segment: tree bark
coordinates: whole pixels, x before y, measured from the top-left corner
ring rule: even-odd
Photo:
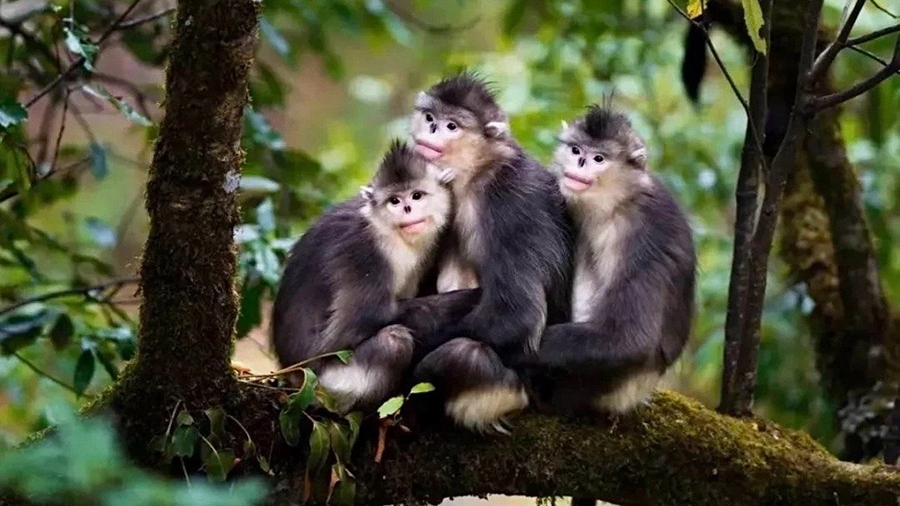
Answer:
[[[544,497],[571,496],[600,498],[617,504],[704,505],[830,505],[895,505],[900,491],[900,474],[883,465],[867,466],[841,463],[804,433],[788,430],[761,419],[737,419],[720,415],[693,400],[672,392],[659,392],[644,406],[613,424],[587,419],[564,419],[554,416],[527,414],[517,419],[512,437],[484,437],[444,425],[416,429],[408,436],[396,430],[390,433],[383,463],[374,463],[375,431],[362,431],[351,467],[357,479],[356,504],[439,503],[443,498],[473,495],[499,494]],[[294,462],[283,463],[274,504],[289,504],[303,495],[303,457],[293,451]],[[253,434],[258,444],[267,437]],[[260,397],[259,406],[272,405]]]
[[[244,156],[240,147],[243,111],[248,99],[248,77],[256,42],[260,2],[252,0],[179,1],[173,42],[166,74],[166,114],[161,123],[145,197],[151,225],[142,258],[140,288],[143,293],[137,356],[116,386],[111,404],[120,417],[127,441],[145,445],[152,428],[165,422],[173,405],[179,400],[190,409],[225,404],[238,390],[230,365],[237,306],[235,289],[236,253],[233,239],[234,227],[240,223],[237,193]]]

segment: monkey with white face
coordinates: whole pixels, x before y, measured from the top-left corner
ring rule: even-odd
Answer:
[[[452,171],[437,169],[402,143],[394,142],[385,156],[370,185],[363,188],[359,197],[338,205],[321,217],[300,239],[291,250],[273,308],[273,342],[279,361],[284,366],[343,349],[354,349],[349,365],[332,358],[318,361],[315,367],[320,383],[335,399],[341,411],[375,407],[397,388],[412,360],[414,338],[407,327],[395,324],[401,311],[401,298],[415,295],[422,275],[432,265],[439,236],[450,216],[451,196],[446,186],[452,178]]]
[[[417,97],[410,128],[416,151],[436,166],[455,169],[456,176],[451,185],[455,204],[452,224],[441,252],[438,292],[479,286],[482,294],[475,308],[459,320],[431,336],[418,336],[421,348],[431,352],[415,367],[418,378],[434,383],[447,397],[445,410],[456,423],[475,430],[501,429],[503,416],[526,407],[528,400],[519,376],[503,364],[508,358],[537,348],[547,321],[562,321],[567,304],[568,271],[571,260],[571,239],[565,215],[565,205],[555,179],[522,150],[510,133],[506,116],[484,81],[465,73],[442,81]]]
[[[603,107],[592,106],[586,115],[563,129],[550,171],[556,175],[576,225],[577,232],[572,301],[572,322],[548,326],[537,354],[528,356],[520,364],[531,370],[537,397],[552,409],[570,412],[592,410],[616,414],[628,411],[649,397],[665,370],[679,357],[689,337],[694,310],[696,260],[690,227],[683,211],[666,187],[646,169],[646,147],[625,116]]]

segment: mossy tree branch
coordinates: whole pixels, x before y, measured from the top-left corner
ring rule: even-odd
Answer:
[[[883,465],[864,466],[839,462],[804,433],[786,430],[762,419],[737,419],[720,415],[694,401],[672,392],[660,392],[646,405],[612,425],[591,420],[569,420],[531,413],[518,418],[512,437],[484,437],[447,427],[423,427],[408,435],[391,435],[383,463],[374,464],[375,435],[364,433],[359,442],[354,469],[358,482],[356,504],[390,504],[424,502],[435,504],[448,497],[488,494],[595,497],[620,504],[709,505],[830,505],[895,505],[900,491],[900,474]],[[288,480],[276,503],[281,504],[301,496],[303,464],[287,468]]]

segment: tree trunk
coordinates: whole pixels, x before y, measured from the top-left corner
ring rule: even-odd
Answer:
[[[233,238],[234,227],[240,223],[237,192],[244,155],[240,147],[243,111],[248,99],[248,76],[254,54],[260,2],[254,0],[179,1],[175,32],[166,75],[166,113],[160,127],[146,191],[146,203],[151,225],[142,260],[140,289],[143,293],[137,356],[116,386],[111,405],[120,417],[130,447],[139,451],[155,431],[149,429],[164,424],[173,405],[179,401],[191,409],[224,404],[237,392],[237,384],[229,367],[237,308],[235,287],[236,255]]]

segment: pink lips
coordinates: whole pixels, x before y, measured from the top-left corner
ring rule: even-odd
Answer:
[[[426,218],[422,218],[420,219],[404,223],[400,223],[399,228],[400,226],[401,231],[409,233],[416,233],[420,232],[425,228]]]
[[[443,153],[442,149],[435,145],[422,140],[416,140],[415,149],[418,154],[422,156],[426,159],[432,161],[440,157]]]
[[[593,185],[594,181],[590,178],[572,171],[564,171],[564,184],[570,189],[574,191],[583,191]]]

